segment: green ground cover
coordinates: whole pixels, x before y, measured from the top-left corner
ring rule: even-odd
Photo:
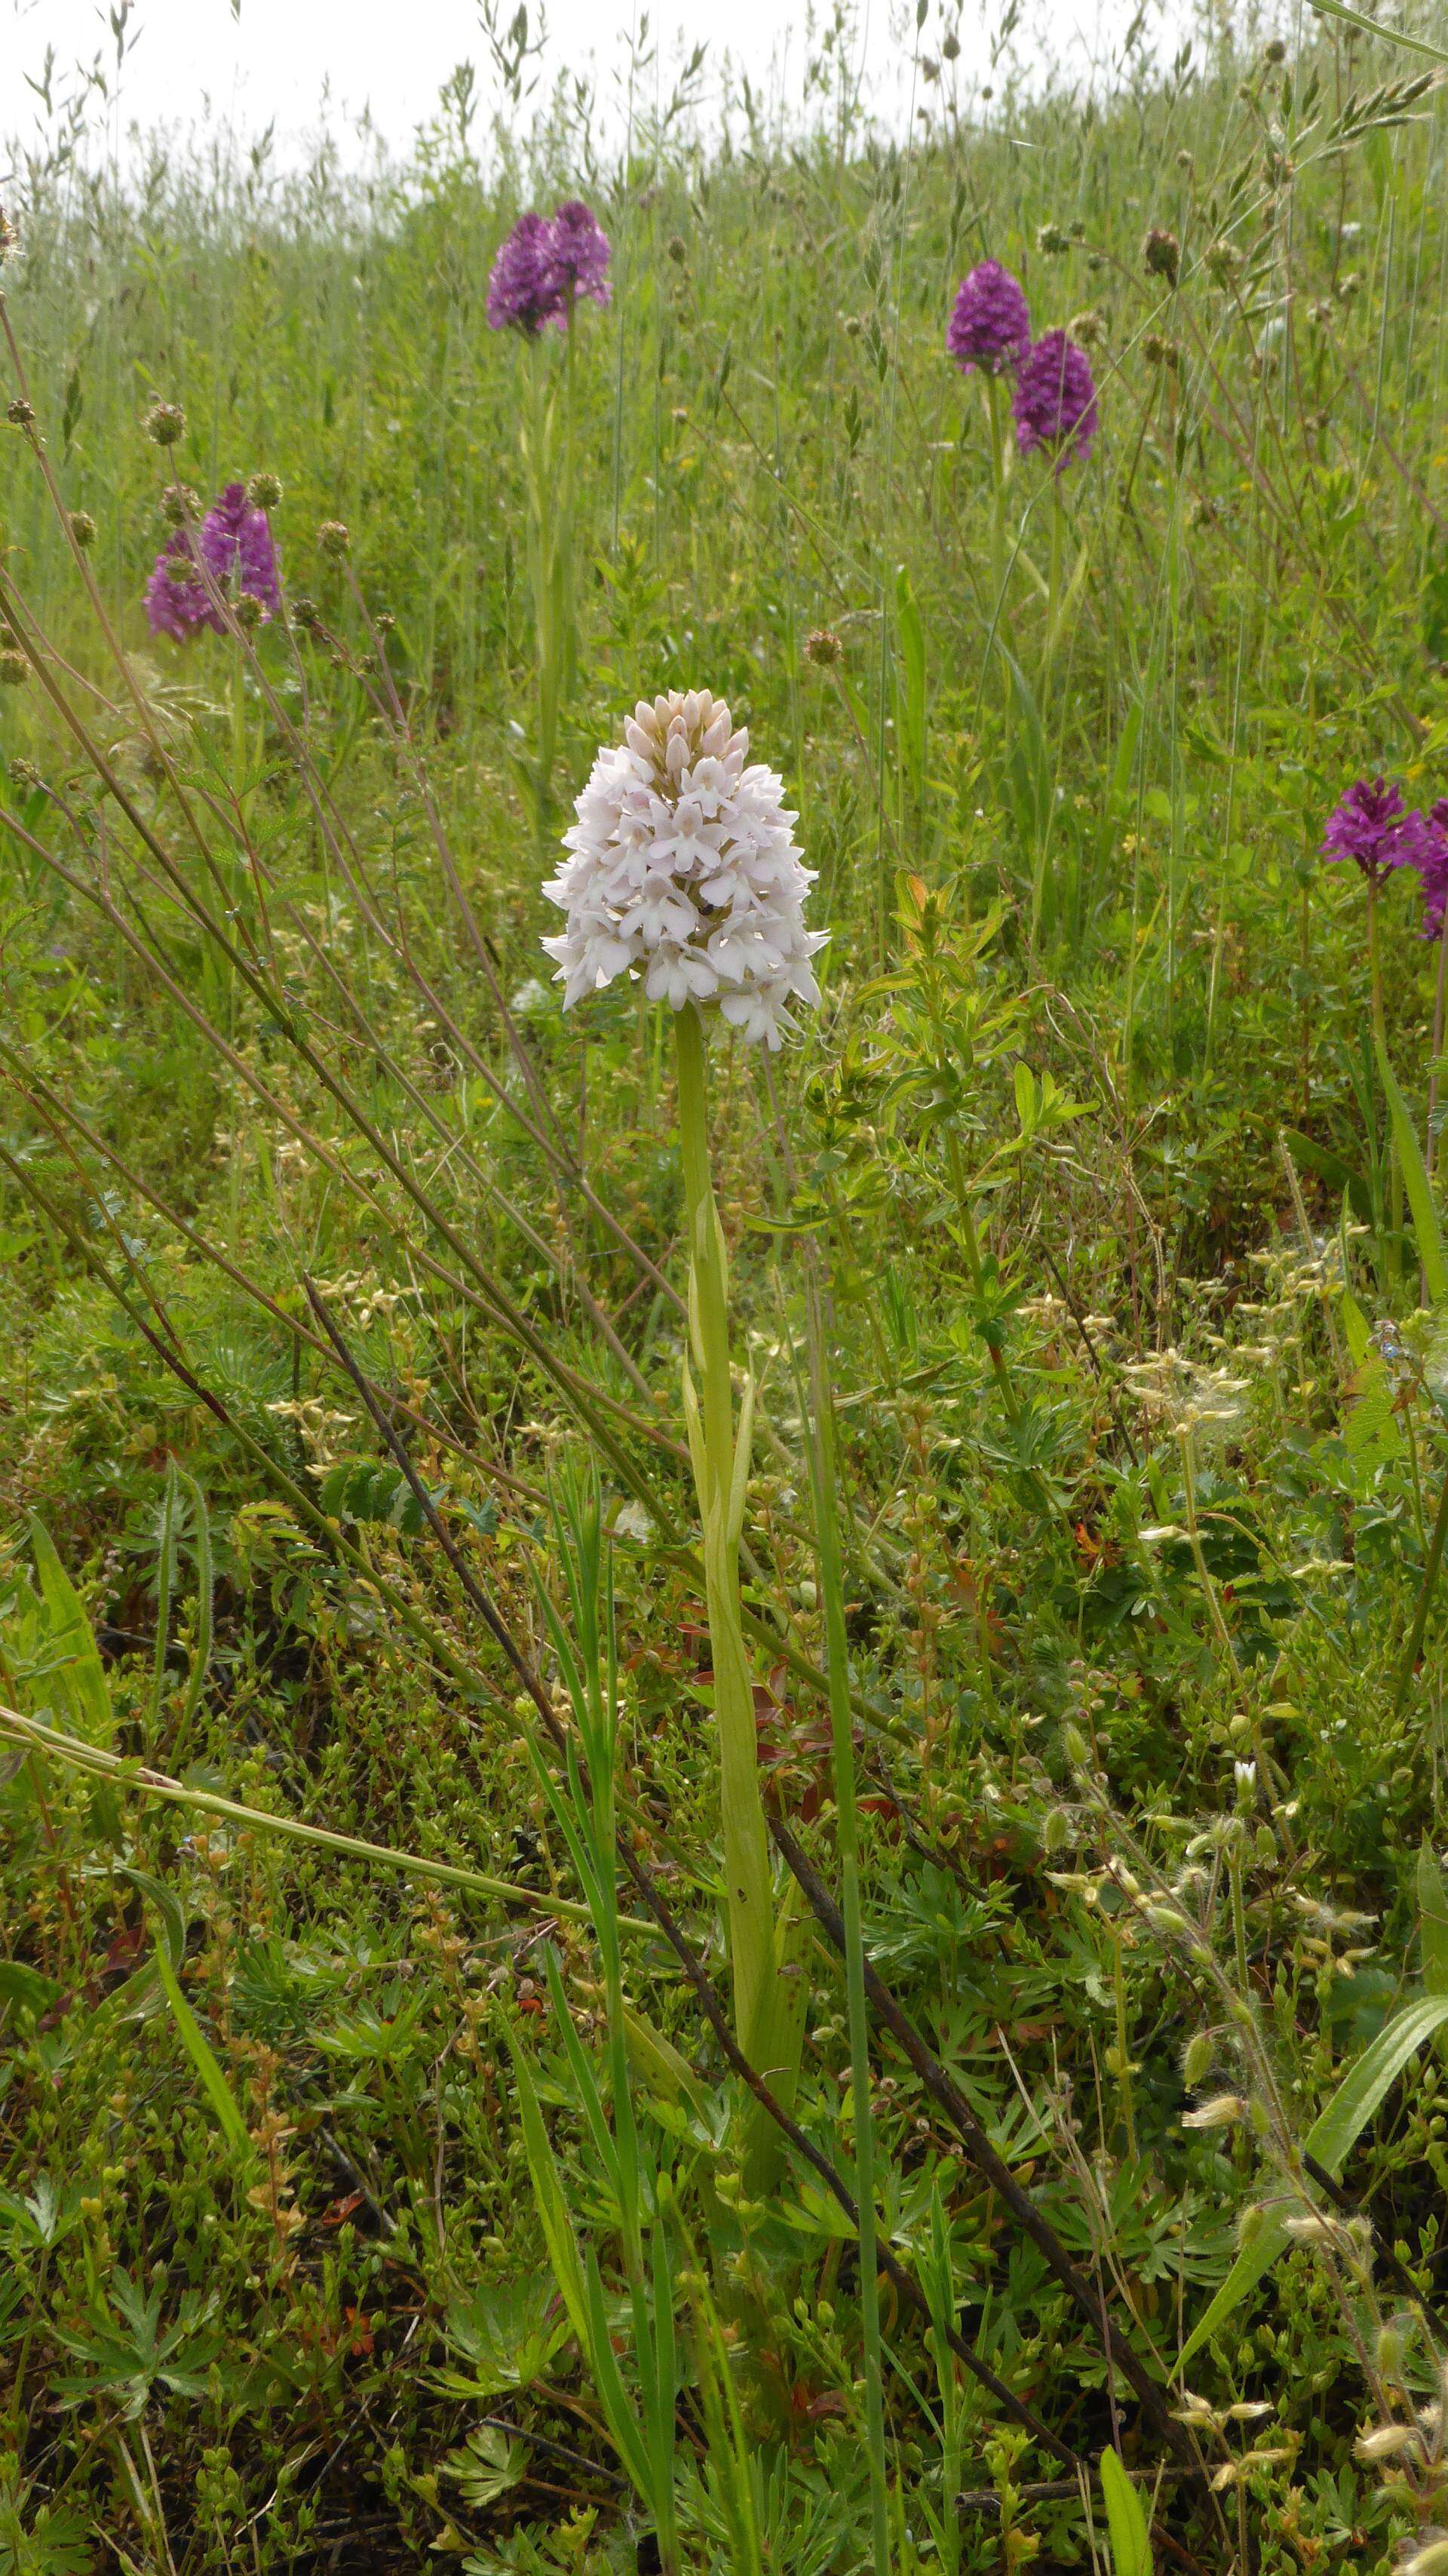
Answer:
[[[15,189],[0,531],[0,1480],[0,2570],[767,2569],[1438,2570],[1445,2499],[1443,1539],[1448,1522],[1448,1281],[1435,1179],[1444,968],[1411,867],[1373,884],[1318,851],[1343,790],[1381,774],[1425,813],[1448,788],[1444,128],[1431,62],[1320,21],[1289,46],[1217,39],[1160,68],[1128,55],[1102,96],[958,89],[954,39],[924,13],[911,145],[873,140],[839,96],[839,31],[819,51],[820,124],[783,135],[744,105],[726,146],[691,142],[688,98],[605,155],[580,94],[486,139],[464,82],[406,167],[371,182],[159,155],[123,188],[55,155]],[[571,800],[637,698],[705,686],[727,701],[797,808],[823,996],[777,1057],[715,1028],[707,1116],[734,1356],[709,1400],[751,1423],[737,1557],[698,1512],[682,1390],[691,1246],[670,1016],[623,979],[567,1014],[538,944]],[[957,281],[986,255],[1021,277],[1036,332],[1069,326],[1095,371],[1100,427],[1086,459],[1023,454],[943,346]],[[787,2131],[751,2090],[717,1761],[740,1633],[800,2063],[766,2049]],[[175,480],[199,495],[262,474],[288,606],[174,643],[142,607]],[[486,323],[489,268],[520,207],[584,194],[611,236],[612,303],[532,342]]]

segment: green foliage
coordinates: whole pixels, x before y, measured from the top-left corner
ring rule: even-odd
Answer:
[[[0,1477],[0,2569],[414,2567],[934,2576],[1104,2564],[1390,2569],[1448,2510],[1430,2418],[1442,2382],[1448,1449],[1438,964],[1405,869],[1377,890],[1375,978],[1361,881],[1316,859],[1325,813],[1356,774],[1445,793],[1442,99],[1328,0],[1288,60],[1221,33],[1153,67],[1136,35],[1096,96],[1022,82],[1008,8],[986,99],[926,8],[911,151],[863,124],[843,18],[810,37],[811,125],[777,133],[751,85],[714,144],[637,78],[629,165],[609,163],[575,88],[517,129],[537,29],[483,13],[511,118],[484,141],[463,71],[407,164],[366,182],[157,157],[141,194],[33,154],[6,291],[40,431],[8,426],[0,607],[49,674],[5,693],[0,803]],[[618,985],[565,1017],[537,947],[560,813],[635,696],[696,683],[727,694],[799,811],[826,1002],[772,1065],[721,1035],[692,1115],[721,1216],[705,1529],[689,1469],[685,1198],[670,1030]],[[764,1791],[754,1859],[785,2000],[759,2053],[839,2187],[761,2121],[630,1872],[647,1868],[729,2011],[710,1557],[732,1759]],[[200,489],[266,467],[294,620],[172,649],[140,611],[172,471]],[[1021,273],[1036,325],[1090,334],[1102,422],[1087,466],[1010,452],[1007,405],[942,355],[955,280],[987,251]],[[591,197],[613,237],[614,304],[530,350],[486,330],[487,267],[519,204]],[[777,1819],[842,1906],[846,1959],[763,1837]],[[87,561],[126,658],[111,655],[68,544],[70,510],[98,523]],[[136,425],[153,392],[187,412],[170,465]],[[878,2281],[840,2193],[873,2196]]]

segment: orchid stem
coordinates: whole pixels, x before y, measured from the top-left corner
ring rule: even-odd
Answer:
[[[692,1003],[674,1012],[680,1133],[689,1251],[689,1348],[684,1381],[685,1410],[700,1516],[720,1769],[721,1817],[736,2031],[742,2048],[778,2092],[791,2092],[798,2062],[795,2012],[783,1981],[774,1918],[768,1840],[759,1783],[753,1676],[745,1644],[739,1583],[739,1534],[747,1478],[751,1400],[747,1396],[736,1440],[729,1348],[727,1255],[712,1184],[708,1126],[706,1039],[701,1017]],[[762,2127],[752,2127],[745,2161],[753,2188],[762,2187],[776,2151]]]

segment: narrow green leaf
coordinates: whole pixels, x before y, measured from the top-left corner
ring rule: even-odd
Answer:
[[[588,2266],[588,2334],[585,2346],[613,2442],[646,2508],[656,2510],[650,2458],[639,2419],[624,2387],[616,2359],[596,2259],[590,2254]]]
[[[1448,1995],[1448,1892],[1430,1843],[1425,1837],[1420,1850],[1415,1879],[1419,1914],[1422,1976],[1426,1992],[1433,1997]]]
[[[211,1658],[213,1642],[215,1578],[209,1516],[205,1496],[199,1483],[184,1471],[178,1470],[178,1480],[191,1499],[197,1576],[196,1637],[179,1726],[184,1738],[199,1707]]]
[[[1335,2177],[1351,2148],[1403,2068],[1448,2017],[1448,1991],[1413,2000],[1389,2022],[1369,2049],[1352,2065],[1305,2141],[1305,2152]],[[1239,2253],[1226,2279],[1182,2348],[1178,2368],[1184,2368],[1264,2275],[1290,2241],[1285,2224],[1269,2215],[1258,2233]]]
[[[1448,2018],[1448,1992],[1415,1998],[1389,2021],[1368,2050],[1350,2066],[1334,2096],[1309,2133],[1305,2143],[1306,2152],[1335,2176],[1357,2139],[1408,2062]]]
[[[1108,2448],[1100,2458],[1100,2478],[1106,2509],[1114,2576],[1152,2576],[1152,2559],[1149,2522],[1142,2499],[1130,2481],[1114,2448]]]
[[[905,678],[903,697],[903,736],[913,781],[918,791],[923,782],[926,741],[926,650],[923,624],[906,569],[902,566],[897,573],[896,588],[897,629]]]
[[[1389,1108],[1393,1137],[1413,1218],[1419,1257],[1432,1304],[1436,1305],[1448,1300],[1448,1263],[1445,1258],[1436,1208],[1414,1125],[1382,1042],[1375,1042],[1380,1077]]]
[[[514,2029],[505,2023],[505,2034],[513,2065],[516,2093],[533,2195],[551,2267],[571,2325],[584,2353],[591,2351],[591,2327],[581,2259],[560,2176],[525,2055]]]
[[[110,1748],[115,1736],[108,1683],[86,1612],[42,1523],[32,1514],[28,1525],[46,1623],[46,1645],[56,1667],[54,1677],[66,1712],[76,1730],[86,1741]]]
[[[158,1976],[177,2029],[215,2114],[219,2126],[241,2169],[249,2169],[256,2155],[242,2115],[222,2069],[178,1983],[164,1940],[153,1935],[153,1955]]]
[[[1285,2227],[1276,2218],[1267,2217],[1255,2238],[1237,2254],[1226,2279],[1182,2347],[1178,2366],[1180,2371],[1211,2340],[1225,2321],[1268,2270],[1290,2241]]]
[[[1418,54],[1438,63],[1448,63],[1448,51],[1424,39],[1390,27],[1344,4],[1344,0],[1308,0],[1316,13],[1337,20],[1386,43]]]

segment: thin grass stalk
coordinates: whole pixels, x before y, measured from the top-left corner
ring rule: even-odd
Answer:
[[[688,1005],[674,1015],[680,1136],[689,1250],[690,1346],[698,1393],[686,1362],[685,1401],[699,1508],[713,1671],[714,1710],[719,1749],[721,1817],[736,2026],[744,2051],[772,2070],[777,1978],[771,1874],[759,1779],[753,1686],[740,1615],[738,1545],[750,1441],[749,1401],[736,1440],[729,1345],[727,1257],[713,1188],[709,1142],[705,1029],[697,1010]]]
[[[541,1893],[457,1863],[448,1862],[312,1824],[283,1812],[257,1808],[218,1792],[203,1789],[95,1745],[0,1704],[0,1736],[71,1768],[161,1803],[179,1806],[247,1830],[288,1840],[481,1896],[547,1919],[558,1917],[585,1924],[590,1920],[588,1906],[550,1893]],[[654,1923],[620,1913],[619,1929],[655,1938]]]
[[[807,1315],[810,1407],[801,1399],[801,1414],[810,1424],[808,1455],[816,1530],[816,1548],[825,1626],[837,1840],[841,1870],[853,2120],[855,2195],[860,2215],[860,2296],[865,2378],[865,2415],[870,2473],[872,2563],[876,2576],[890,2576],[888,2463],[884,2419],[883,2368],[875,2229],[874,2132],[859,1853],[859,1826],[832,1411],[824,1321],[816,1271],[812,1263],[807,1291]]]
[[[178,1496],[174,1461],[168,1461],[163,1487],[157,1556],[157,1602],[150,1707],[150,1731],[153,1739],[159,1734],[162,1715],[166,1660],[169,1644],[171,1600],[175,1569],[175,1521]]]
[[[313,1047],[299,1033],[289,1012],[278,1030],[387,1169],[429,1228],[439,1234],[463,1267],[453,1274],[423,1245],[412,1246],[416,1258],[441,1282],[506,1328],[564,1394],[571,1380],[575,1409],[630,1490],[661,1523],[667,1516],[612,1433],[592,1415],[595,1406],[618,1414],[647,1439],[659,1428],[563,1362],[478,1261],[468,1242],[411,1175],[400,1156]],[[351,1194],[395,1236],[399,1226],[372,1191],[287,1107],[209,1019],[100,887],[71,871],[7,809],[0,809],[0,820],[41,857],[61,881],[103,913],[233,1073]],[[218,929],[215,933],[229,955],[238,954]],[[260,994],[275,1022],[278,1007]]]

